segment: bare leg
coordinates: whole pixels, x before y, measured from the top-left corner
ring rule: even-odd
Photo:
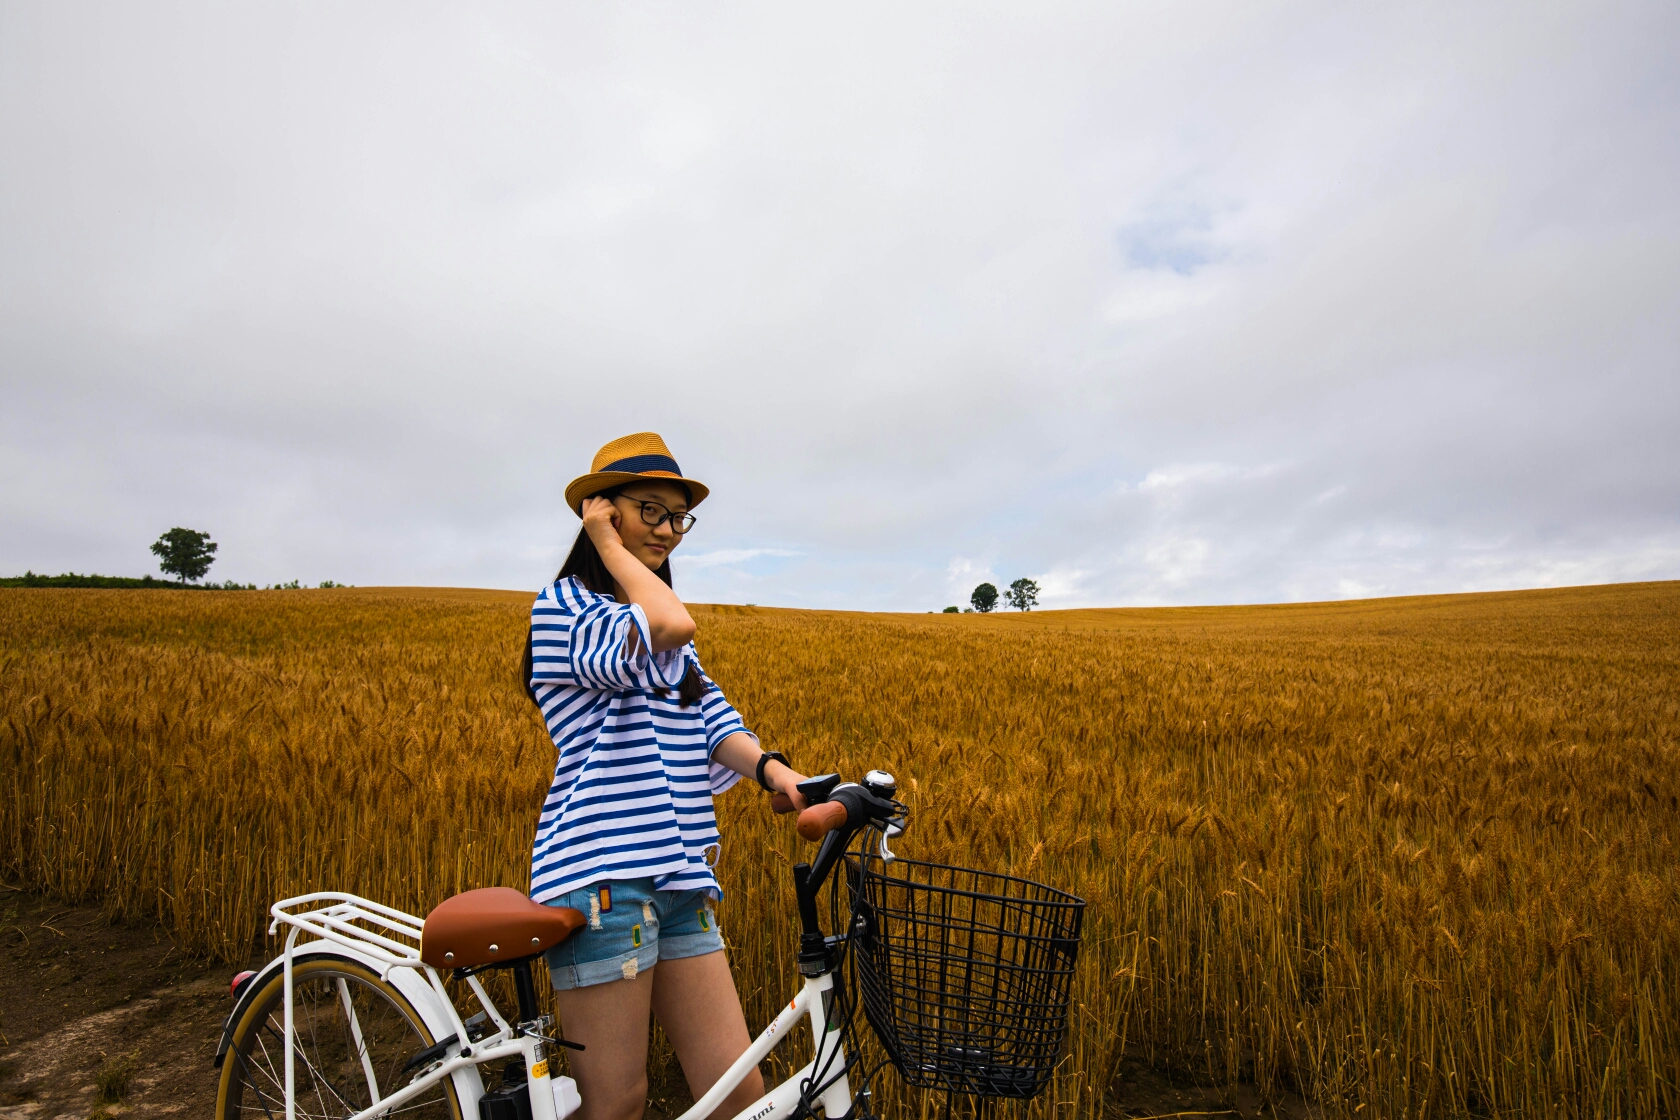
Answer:
[[[585,1051],[570,1051],[568,1060],[582,1099],[579,1120],[640,1120],[646,1106],[648,1085],[646,1067],[654,977],[667,966],[660,964],[630,980],[617,980],[553,993],[565,1036],[588,1047]]]
[[[699,956],[662,961],[655,967],[652,1008],[678,1056],[691,1092],[697,1101],[749,1047],[751,1041],[725,952],[719,951]],[[729,1120],[765,1094],[762,1075],[755,1067],[712,1114],[713,1120]]]

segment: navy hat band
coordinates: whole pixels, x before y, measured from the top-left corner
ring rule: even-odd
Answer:
[[[651,471],[665,471],[680,477],[682,473],[676,461],[670,457],[656,454],[645,454],[616,460],[602,467],[598,473],[610,472],[643,473]]]

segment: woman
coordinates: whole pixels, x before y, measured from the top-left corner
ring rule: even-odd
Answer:
[[[613,441],[597,452],[590,472],[567,486],[566,503],[583,518],[582,529],[555,582],[542,590],[533,606],[525,676],[560,754],[539,822],[532,861],[532,898],[588,914],[588,925],[547,955],[558,1008],[567,1037],[587,1047],[569,1057],[582,1099],[582,1120],[638,1120],[647,1101],[646,1055],[651,1011],[670,1038],[696,1100],[743,1054],[750,1041],[711,904],[722,895],[712,869],[720,843],[711,798],[747,775],[805,807],[796,785],[803,780],[777,752],[766,753],[701,667],[693,645],[696,625],[672,589],[669,557],[695,522],[690,510],[707,496],[707,487],[684,477],[659,435],[641,432]],[[765,1092],[756,1070],[714,1112],[719,1117],[733,1116]]]

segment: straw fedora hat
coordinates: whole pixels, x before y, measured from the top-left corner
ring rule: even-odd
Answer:
[[[710,492],[704,484],[684,476],[662,438],[657,433],[643,432],[620,437],[604,445],[595,455],[589,473],[573,480],[566,488],[565,495],[568,506],[581,516],[581,506],[584,499],[616,486],[643,480],[675,481],[683,485],[690,491],[690,508],[699,505]]]

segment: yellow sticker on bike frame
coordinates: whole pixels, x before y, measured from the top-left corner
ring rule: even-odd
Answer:
[[[530,1077],[537,1079],[546,1078],[548,1075],[548,1063],[544,1060],[536,1063],[532,1066],[530,1073]]]

